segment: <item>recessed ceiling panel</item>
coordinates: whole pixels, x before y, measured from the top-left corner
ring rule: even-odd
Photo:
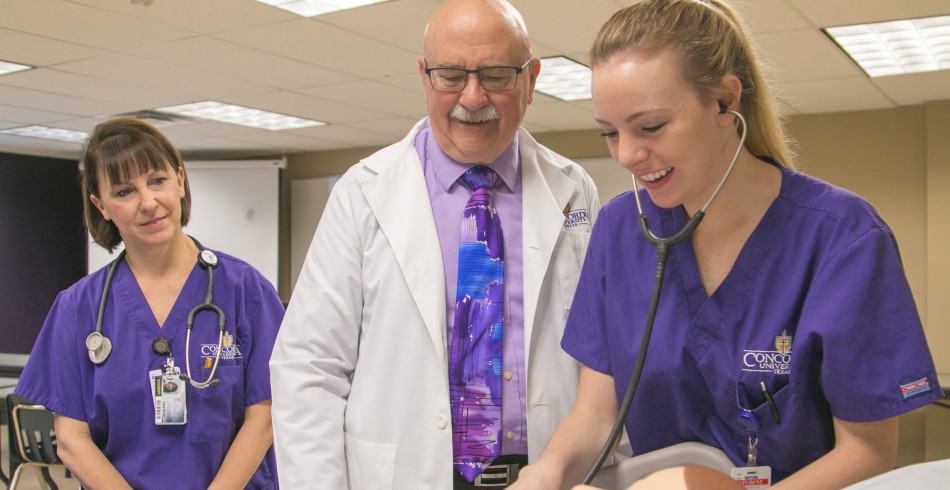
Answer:
[[[135,50],[130,54],[199,70],[211,72],[217,75],[282,89],[290,89],[350,81],[356,78],[337,71],[269,53],[212,37],[203,36]]]
[[[64,1],[3,0],[0,18],[0,26],[52,39],[66,41],[82,45],[106,49],[130,49],[192,36],[192,32],[155,22],[117,14],[101,9]]]

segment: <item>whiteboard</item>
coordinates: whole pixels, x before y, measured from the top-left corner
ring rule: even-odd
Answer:
[[[292,180],[290,188],[291,198],[291,230],[290,234],[291,244],[290,283],[291,291],[294,289],[315,232],[328,200],[333,187],[342,175],[332,175],[326,177],[299,179]]]
[[[278,276],[279,199],[280,169],[286,167],[285,160],[252,160],[248,161],[194,161],[185,163],[192,196],[191,219],[184,231],[202,243],[205,247],[221,251],[250,263],[276,287]],[[114,259],[121,246],[112,254],[94,243],[89,235],[88,273],[94,272]]]

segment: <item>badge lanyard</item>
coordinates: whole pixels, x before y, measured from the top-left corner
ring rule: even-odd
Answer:
[[[761,422],[758,416],[750,410],[740,409],[738,413],[736,423],[747,433],[747,451],[746,466],[731,469],[731,477],[739,483],[743,488],[751,490],[765,489],[771,487],[771,466],[758,466],[757,456],[758,450],[758,434],[761,427]]]

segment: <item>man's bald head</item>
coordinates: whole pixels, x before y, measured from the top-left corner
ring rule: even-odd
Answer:
[[[464,36],[476,40],[481,36],[491,38],[506,38],[510,40],[514,56],[527,59],[531,53],[526,26],[521,15],[511,4],[504,0],[447,0],[431,17],[425,31],[423,46],[423,55],[427,58],[432,57],[432,52],[445,37]]]

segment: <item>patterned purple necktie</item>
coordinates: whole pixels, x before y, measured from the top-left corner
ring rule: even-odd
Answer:
[[[476,165],[464,173],[461,180],[474,191],[463,212],[459,249],[456,309],[449,356],[449,376],[453,434],[454,468],[471,483],[501,452],[501,386],[503,337],[504,271],[503,237],[500,223],[491,198],[490,190],[498,176],[494,171],[484,165]]]

